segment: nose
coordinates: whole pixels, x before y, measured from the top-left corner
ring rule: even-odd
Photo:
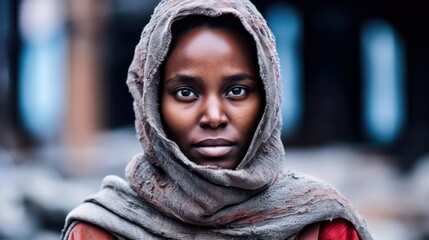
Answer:
[[[203,109],[203,113],[200,120],[200,126],[205,129],[216,129],[226,127],[228,123],[228,118],[225,111],[224,110],[224,106],[222,101],[223,100],[218,97],[213,96],[215,97],[209,97],[205,102],[202,107]]]

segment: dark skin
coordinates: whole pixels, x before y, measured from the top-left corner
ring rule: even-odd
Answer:
[[[169,138],[177,143],[184,155],[198,165],[215,166],[226,169],[235,169],[245,155],[261,117],[263,105],[263,97],[262,86],[254,56],[244,43],[243,37],[227,29],[219,28],[214,29],[202,26],[188,31],[179,38],[166,61],[163,76],[163,87],[161,91],[161,108],[164,125]]]

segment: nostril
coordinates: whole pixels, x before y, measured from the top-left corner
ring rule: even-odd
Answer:
[[[220,121],[218,122],[201,122],[200,124],[201,128],[206,129],[212,129],[225,128],[227,126],[227,122]]]
[[[200,126],[204,129],[214,129],[223,128],[227,126],[228,122],[228,120],[225,114],[220,114],[216,116],[208,114],[204,116],[203,116],[200,121]]]

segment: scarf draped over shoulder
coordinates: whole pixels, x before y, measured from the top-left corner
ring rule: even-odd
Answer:
[[[281,100],[279,62],[275,46],[275,40],[264,19],[254,6],[248,0],[162,0],[155,9],[150,21],[144,28],[128,73],[127,84],[134,99],[135,123],[138,137],[145,152],[134,157],[126,167],[126,180],[111,175],[104,179],[100,191],[87,199],[67,216],[62,238],[66,240],[76,222],[83,221],[102,227],[121,239],[161,239],[165,238],[182,239],[290,239],[307,225],[316,222],[338,218],[344,218],[354,225],[362,239],[372,239],[365,223],[345,198],[329,184],[311,177],[288,170],[280,170],[280,161],[284,159],[284,149],[280,138],[281,122],[280,108]],[[189,160],[180,150],[176,143],[168,139],[161,123],[158,94],[160,79],[160,66],[165,60],[171,41],[171,26],[174,21],[189,15],[204,15],[213,17],[228,14],[236,16],[255,41],[259,71],[264,86],[266,106],[246,155],[236,169],[231,170],[210,166],[199,166]]]

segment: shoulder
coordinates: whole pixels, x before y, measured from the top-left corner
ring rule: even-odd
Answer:
[[[313,207],[319,208],[321,204],[335,204],[339,207],[352,209],[352,207],[346,198],[331,184],[323,180],[313,176],[289,170],[284,170],[279,173],[279,176],[273,184],[266,190],[277,197],[289,200],[303,200],[304,203],[311,199],[316,200],[312,206]],[[332,209],[331,205],[328,209]]]
[[[78,222],[72,229],[69,236],[68,240],[91,240],[95,239],[100,240],[114,240],[116,239],[112,234],[105,230],[101,228],[91,224],[83,222]]]
[[[352,223],[344,219],[336,219],[332,221],[327,221],[321,222],[320,227],[320,232],[319,239],[326,240],[336,239],[337,240],[358,240],[360,239],[356,230]]]
[[[342,218],[338,218],[331,221],[324,221],[316,223],[310,225],[305,227],[300,233],[297,238],[297,240],[360,240],[358,233],[354,226],[348,221]]]

